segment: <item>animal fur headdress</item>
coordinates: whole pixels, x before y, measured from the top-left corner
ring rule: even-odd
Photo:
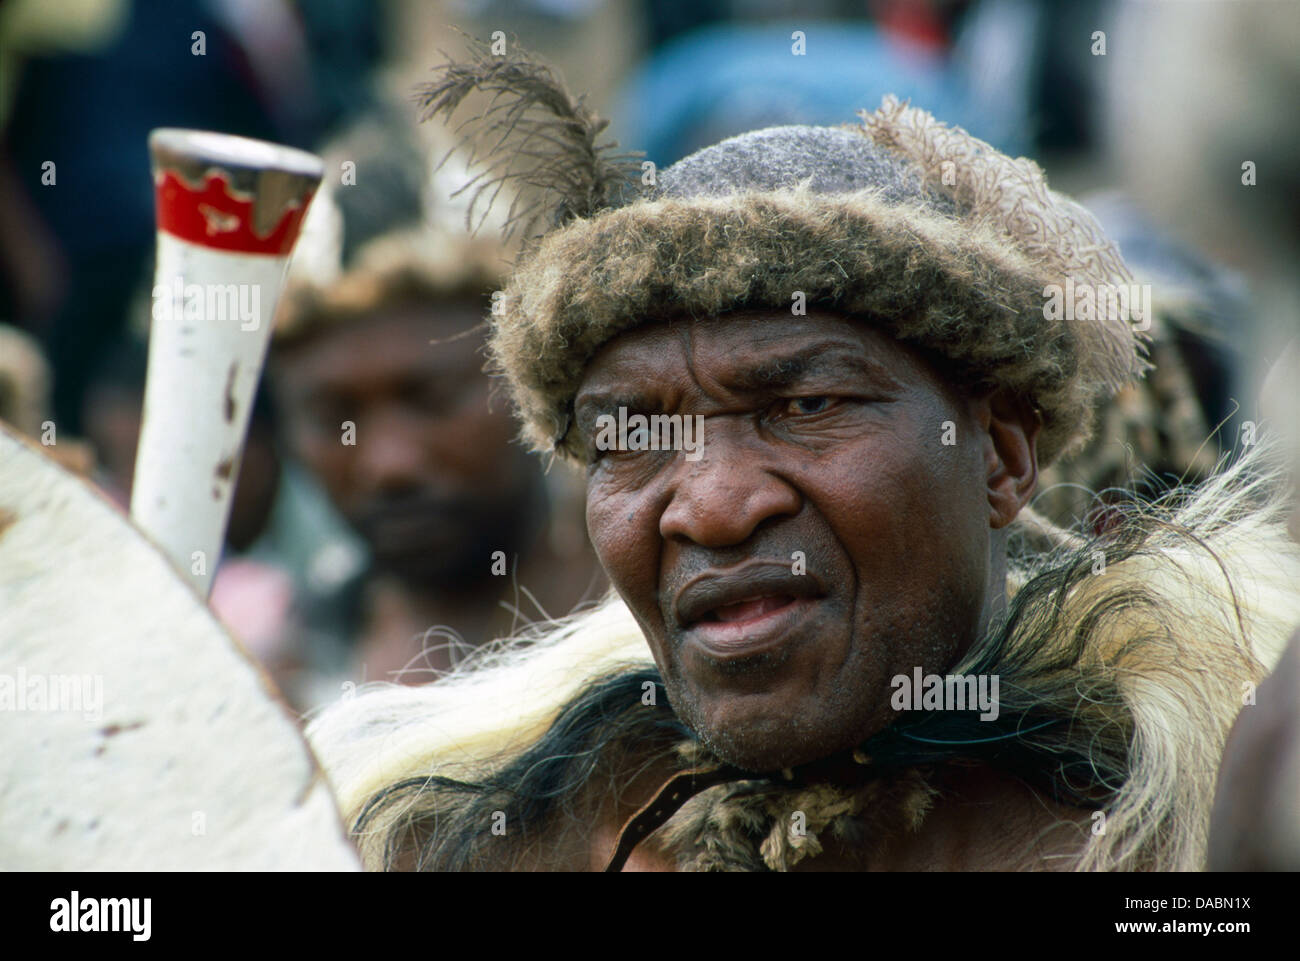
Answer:
[[[774,127],[725,140],[658,172],[642,171],[640,195],[628,185],[640,166],[598,139],[606,123],[566,91],[549,69],[521,55],[495,57],[476,47],[471,62],[449,64],[423,94],[426,116],[449,116],[474,91],[492,94],[491,105],[468,123],[467,137],[488,149],[476,200],[506,185],[522,188],[508,219],[532,241],[494,309],[492,349],[535,449],[577,455],[569,430],[572,398],[588,361],[611,338],[636,325],[683,315],[712,316],[743,308],[789,309],[800,291],[805,302],[868,318],[898,338],[946,357],[963,380],[1006,387],[1029,400],[1042,416],[1039,459],[1047,463],[1087,439],[1093,407],[1146,369],[1140,326],[1115,305],[1133,279],[1116,249],[1087,210],[1048,188],[1042,171],[1029,159],[1014,159],[890,96],[857,127]],[[1052,304],[1055,293],[1086,291],[1081,303]]]
[[[323,151],[328,166],[357,174],[353,182],[334,188],[326,181],[310,207],[289,273],[287,287],[276,317],[275,344],[280,351],[306,341],[337,325],[368,321],[386,308],[414,303],[486,303],[489,292],[503,282],[509,250],[490,230],[474,236],[461,225],[466,210],[449,198],[470,176],[463,155],[447,156],[430,177],[428,157],[448,151],[452,137],[436,125],[425,125],[419,138],[406,111],[384,104],[377,113],[351,126]]]

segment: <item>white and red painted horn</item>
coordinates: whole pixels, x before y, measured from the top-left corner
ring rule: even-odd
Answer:
[[[306,211],[323,175],[323,161],[306,152],[261,141],[202,131],[158,128],[149,137],[156,197],[157,253],[144,413],[132,491],[131,518],[155,541],[202,598],[207,596],[221,549],[251,407],[269,343],[275,307],[283,287],[286,269]]]

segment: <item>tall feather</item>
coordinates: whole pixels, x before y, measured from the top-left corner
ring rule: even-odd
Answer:
[[[468,146],[470,163],[480,162],[484,167],[456,193],[473,189],[466,225],[477,230],[505,187],[514,193],[503,229],[507,240],[520,228],[526,241],[574,218],[586,217],[622,201],[630,189],[640,153],[617,153],[618,142],[596,143],[608,124],[585,104],[585,96],[573,97],[552,68],[512,43],[512,53],[494,55],[486,43],[469,38],[468,61],[449,61],[435,69],[437,79],[418,88],[417,97],[424,121],[439,117],[448,122],[471,92],[481,92],[491,97],[482,112],[463,121],[454,131],[462,137],[457,147]]]

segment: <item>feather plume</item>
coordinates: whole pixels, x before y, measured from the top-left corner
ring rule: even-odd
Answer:
[[[469,38],[469,60],[449,61],[436,69],[437,79],[420,87],[416,96],[425,121],[439,116],[447,122],[471,93],[480,92],[490,97],[486,108],[454,128],[472,163],[482,163],[482,169],[456,193],[472,190],[466,225],[477,230],[504,188],[513,194],[503,230],[507,240],[519,229],[527,241],[572,219],[591,216],[599,210],[623,201],[631,186],[640,153],[617,153],[618,142],[596,143],[608,124],[585,104],[585,96],[573,97],[553,69],[512,43],[510,53],[495,56],[484,42]]]

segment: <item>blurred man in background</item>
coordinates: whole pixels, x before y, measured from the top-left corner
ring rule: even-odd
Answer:
[[[559,531],[538,466],[512,443],[513,428],[504,399],[493,404],[480,350],[486,276],[472,274],[446,286],[400,265],[383,277],[359,275],[341,282],[326,300],[299,306],[289,315],[298,328],[281,336],[275,347],[274,370],[284,408],[289,446],[323,485],[336,509],[362,538],[370,554],[370,567],[342,585],[337,596],[308,613],[308,625],[316,642],[325,634],[352,646],[368,680],[387,680],[407,669],[404,679],[420,682],[453,665],[464,648],[510,632],[524,619],[567,613],[579,600],[596,596],[593,564],[576,522]]]
[[[539,618],[564,615],[583,599],[595,600],[603,586],[581,526],[581,493],[548,482],[522,448],[513,443],[514,428],[505,398],[494,398],[482,350],[491,292],[500,284],[505,252],[498,241],[468,235],[457,212],[429,213],[421,202],[429,164],[414,140],[413,121],[396,110],[358,126],[327,151],[327,168],[355,163],[356,180],[317,200],[323,206],[307,229],[330,220],[324,212],[336,209],[333,267],[308,251],[277,321],[270,374],[283,415],[286,446],[322,485],[333,507],[363,543],[369,559],[331,589],[307,598],[302,613],[308,647],[355,679],[423,682],[452,667],[468,649]]]

